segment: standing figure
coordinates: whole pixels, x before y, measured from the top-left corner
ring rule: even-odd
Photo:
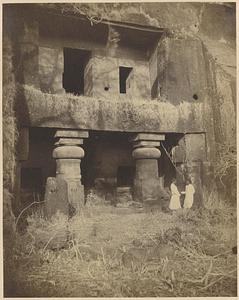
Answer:
[[[194,199],[194,196],[195,190],[190,179],[187,179],[186,181],[186,185],[185,192],[182,193],[185,193],[185,198],[183,207],[188,209],[192,207]]]
[[[171,192],[171,197],[169,205],[169,209],[172,210],[176,210],[180,208],[181,208],[180,199],[180,194],[176,185],[176,180],[175,177],[172,181],[170,188]]]

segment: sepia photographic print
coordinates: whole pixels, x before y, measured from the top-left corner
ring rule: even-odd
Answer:
[[[49,297],[237,297],[237,291],[236,115],[236,2],[148,2],[85,3],[81,2],[36,3],[2,3],[2,60],[3,192],[3,297],[35,298]]]

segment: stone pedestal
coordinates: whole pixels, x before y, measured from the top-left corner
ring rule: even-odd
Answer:
[[[133,145],[134,149],[132,155],[135,160],[136,168],[136,173],[134,183],[134,198],[139,201],[147,203],[157,201],[160,197],[160,183],[158,171],[158,159],[160,158],[161,152],[157,147],[161,146],[159,141],[164,139],[164,135],[156,134],[142,134],[140,133],[133,138]]]
[[[47,179],[45,195],[45,199],[46,205],[45,203],[47,217],[50,217],[57,213],[57,211],[66,215],[69,215],[69,208],[67,190],[68,190],[66,181],[62,179],[58,179],[54,177],[48,177]]]
[[[88,131],[82,131],[59,130],[55,133],[56,143],[56,147],[53,152],[53,156],[56,160],[56,172],[55,189],[57,192],[55,192],[56,201],[65,201],[58,195],[59,190],[62,190],[62,186],[64,187],[62,193],[66,198],[66,200],[68,207],[67,209],[65,204],[63,205],[58,204],[59,207],[63,207],[63,211],[68,213],[70,216],[76,214],[84,204],[84,188],[81,182],[81,160],[84,156],[84,150],[79,146],[83,144],[83,138],[88,138]],[[48,210],[50,213],[56,210],[50,206],[56,206],[55,201],[53,201],[51,197],[47,204]],[[63,185],[59,188],[58,184]],[[47,185],[46,191],[49,190]],[[48,199],[45,198],[46,203]]]

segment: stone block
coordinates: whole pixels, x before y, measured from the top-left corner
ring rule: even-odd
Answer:
[[[117,202],[120,203],[124,203],[132,201],[132,196],[131,187],[117,187],[116,192]]]
[[[160,142],[156,141],[137,141],[133,143],[133,147],[135,148],[140,147],[158,147],[160,146]]]
[[[55,136],[53,137],[58,138],[88,138],[89,136],[89,132],[85,130],[57,130]]]
[[[84,188],[79,180],[58,178],[50,177],[47,180],[46,188],[45,197],[44,196],[47,217],[50,217],[56,214],[58,211],[70,217],[79,212],[80,208],[84,205]]]
[[[68,194],[67,182],[63,179],[52,177],[48,177],[47,179],[45,195],[44,199],[45,203],[47,217],[50,217],[56,214],[57,212],[58,211],[68,216],[69,215],[69,211]]]
[[[137,134],[130,140],[134,142],[135,141],[158,141],[165,140],[165,135],[163,134],[144,133],[139,133]]]
[[[71,146],[78,145],[82,145],[83,143],[83,139],[75,138],[60,138],[55,144],[56,146],[65,145]]]
[[[65,181],[67,181],[67,185],[68,189],[67,192],[67,196],[69,204],[69,212],[70,216],[77,214],[84,205],[84,187],[79,180],[69,180],[69,179]]]

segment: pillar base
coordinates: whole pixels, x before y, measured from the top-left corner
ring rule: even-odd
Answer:
[[[48,218],[52,217],[54,215],[58,212],[67,215],[69,214],[69,206],[67,196],[67,183],[62,179],[58,179],[54,177],[48,177],[47,179],[45,195],[44,199],[45,203],[46,214]]]
[[[135,202],[136,201],[145,203],[158,202],[160,199],[160,183],[158,179],[156,179],[152,178],[152,179],[145,180],[135,179],[134,183],[134,187],[133,192]]]
[[[79,181],[73,180],[66,180],[61,178],[49,177],[47,180],[45,196],[44,198],[47,217],[51,217],[58,212],[65,214],[67,216],[71,217],[76,214],[80,211],[84,204],[84,188]]]

